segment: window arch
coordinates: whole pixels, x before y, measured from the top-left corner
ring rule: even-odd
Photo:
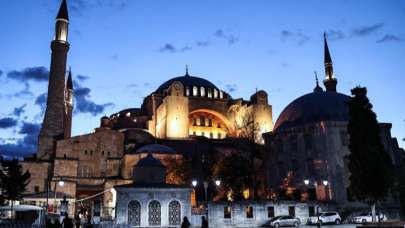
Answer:
[[[212,89],[210,88],[208,88],[207,91],[208,98],[212,98]]]
[[[149,226],[160,226],[161,224],[161,206],[159,202],[155,200],[152,200],[149,204],[148,208],[149,208],[148,218]]]
[[[90,177],[91,175],[91,168],[85,165],[81,165],[83,166],[79,166],[79,176],[82,177]]]
[[[141,206],[139,202],[135,200],[131,201],[130,201],[128,205],[128,224],[134,226],[140,226],[141,210]]]
[[[195,86],[193,86],[193,96],[197,96],[198,94],[198,88]]]
[[[219,93],[220,99],[223,99],[223,92],[221,90]]]
[[[218,98],[218,90],[216,89],[214,89],[213,96],[214,98]]]
[[[187,85],[186,90],[186,96],[190,96],[190,89]]]
[[[181,223],[181,205],[178,201],[174,200],[169,203],[169,225],[180,225]]]
[[[204,87],[200,87],[200,96],[203,97],[205,96],[205,88]]]

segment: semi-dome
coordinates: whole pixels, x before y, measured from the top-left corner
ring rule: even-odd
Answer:
[[[296,99],[287,106],[281,113],[274,127],[274,131],[276,131],[311,123],[323,121],[349,121],[348,110],[348,102],[351,97],[340,93],[328,91],[314,91],[314,92],[304,95]]]
[[[139,160],[135,167],[165,167],[161,162],[160,160],[153,157],[153,155],[149,154],[147,156]]]
[[[136,150],[136,153],[143,153],[160,154],[175,154],[176,152],[175,150],[167,146],[159,144],[151,144],[143,146]]]

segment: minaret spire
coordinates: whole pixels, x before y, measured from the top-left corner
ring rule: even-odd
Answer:
[[[62,2],[60,6],[60,8],[57,15],[56,19],[63,19],[69,21],[68,12],[68,10],[66,0],[62,0]]]
[[[66,131],[66,129],[70,129],[66,122],[67,112],[66,107],[68,107],[66,97],[68,93],[72,95],[69,91],[74,91],[67,89],[67,86],[73,87],[72,83],[69,85],[69,75],[68,77],[68,81],[66,81],[66,72],[67,54],[69,49],[68,36],[68,27],[69,23],[68,18],[68,13],[66,0],[62,0],[62,2],[56,18],[55,27],[55,35],[53,40],[51,43],[51,60],[49,76],[47,101],[45,113],[38,140],[38,149],[37,156],[39,159],[52,160],[55,155],[56,141],[70,136],[70,130]],[[70,83],[72,82],[70,75]]]
[[[318,72],[314,71],[316,82],[316,86],[313,91],[316,92],[323,92],[323,90],[319,85],[319,83],[317,73]]]
[[[336,78],[334,76],[333,69],[333,65],[329,49],[326,37],[326,33],[324,33],[324,57],[325,75],[325,79],[323,82],[327,91],[336,92],[336,88],[337,82]]]
[[[189,69],[187,64],[186,67],[186,72],[185,76],[190,76],[189,73]]]

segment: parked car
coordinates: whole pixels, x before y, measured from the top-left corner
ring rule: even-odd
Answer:
[[[289,226],[298,227],[300,224],[300,219],[297,218],[292,216],[287,215],[285,216],[277,216],[271,219],[261,226],[264,227],[274,227]]]
[[[323,224],[332,223],[337,225],[341,223],[342,220],[338,212],[330,211],[332,212],[323,212],[319,214],[316,216],[312,216],[308,218],[307,224],[318,224],[318,223],[322,225]]]
[[[370,212],[366,213],[362,213],[356,216],[353,216],[351,220],[352,223],[363,223],[372,222],[372,213]],[[380,220],[381,221],[386,221],[387,219],[386,215],[383,213],[376,213],[376,221],[377,223],[379,218]]]

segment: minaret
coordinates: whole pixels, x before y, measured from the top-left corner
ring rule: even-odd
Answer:
[[[73,86],[71,69],[69,69],[69,72],[66,84],[65,91],[65,107],[64,126],[64,138],[70,138],[71,136],[72,121],[73,101]]]
[[[327,90],[325,91],[336,92],[337,79],[334,77],[333,70],[333,66],[332,61],[329,50],[326,38],[326,33],[324,33],[324,55],[325,75],[325,79],[323,82],[326,89]]]
[[[66,0],[63,0],[56,18],[55,29],[55,37],[51,44],[51,51],[52,49],[51,59],[48,88],[47,105],[44,118],[38,140],[38,151],[37,155],[38,159],[42,159],[49,160],[53,154],[56,144],[56,140],[64,138],[65,95],[65,81],[67,54],[69,49],[68,36],[68,30],[69,20]]]
[[[316,82],[316,86],[313,90],[313,92],[323,92],[323,90],[319,85],[317,73],[318,72],[314,71],[315,75]]]

